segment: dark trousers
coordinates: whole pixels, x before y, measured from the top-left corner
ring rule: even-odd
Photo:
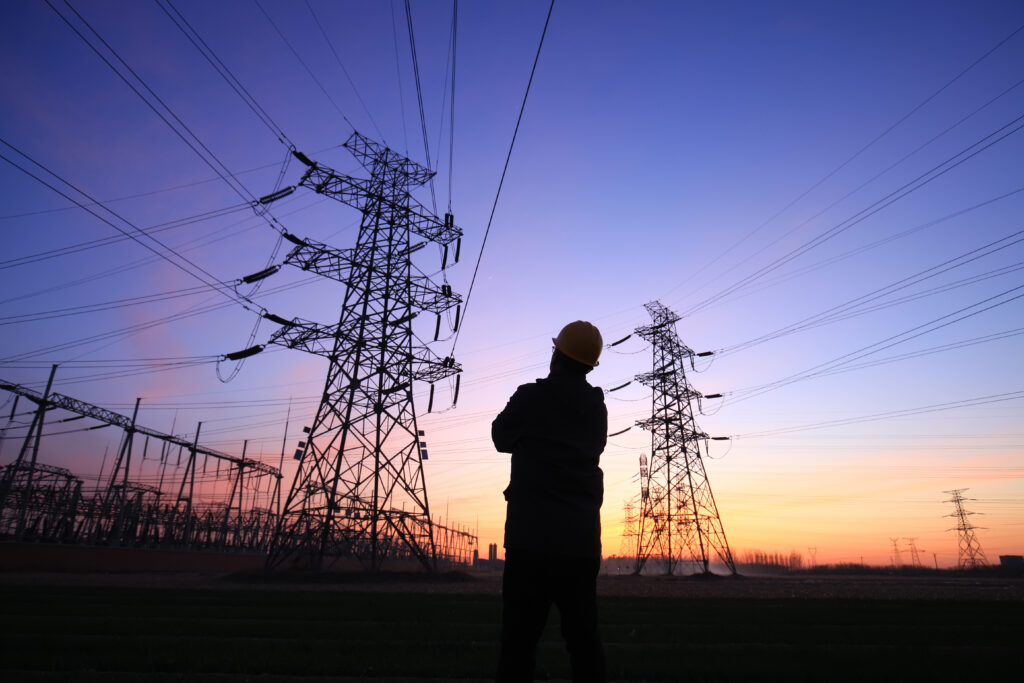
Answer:
[[[568,558],[507,549],[503,580],[503,605],[501,647],[497,677],[498,683],[533,681],[536,646],[544,628],[551,605],[557,605],[561,619],[561,631],[569,654],[573,682],[602,683],[606,680],[604,655],[597,627],[596,579],[600,566],[600,558]]]

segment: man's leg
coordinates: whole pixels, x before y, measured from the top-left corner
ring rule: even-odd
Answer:
[[[501,646],[497,676],[498,683],[533,680],[536,646],[545,625],[552,598],[544,573],[544,561],[529,553],[506,550],[502,595],[503,601]]]
[[[570,658],[573,682],[605,683],[607,675],[603,650],[597,626],[596,581],[601,559],[566,558],[560,563],[565,571],[559,573],[555,599],[561,615],[561,630]]]

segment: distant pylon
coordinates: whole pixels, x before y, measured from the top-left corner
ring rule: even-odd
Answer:
[[[363,214],[355,248],[342,250],[286,234],[295,246],[284,262],[338,281],[346,287],[339,322],[331,327],[300,320],[272,319],[284,327],[270,338],[272,343],[325,356],[330,361],[322,399],[307,438],[295,454],[300,463],[282,512],[267,566],[276,567],[293,558],[318,570],[340,557],[353,557],[375,570],[387,559],[416,559],[429,570],[435,568],[436,550],[422,461],[427,456],[413,400],[413,383],[428,382],[432,404],[435,382],[460,372],[453,358],[436,358],[413,331],[412,320],[424,312],[436,315],[435,342],[438,338],[444,312],[456,307],[453,326],[458,327],[460,297],[413,266],[411,255],[433,242],[439,246],[442,271],[448,264],[449,246],[462,236],[449,213],[440,219],[411,197],[410,190],[430,180],[434,172],[355,132],[344,145],[371,175],[368,179],[350,177],[295,154],[308,167],[299,184],[358,209]]]
[[[899,537],[890,537],[890,541],[892,542],[893,546],[893,566],[898,568],[902,566],[902,562],[901,553],[899,546]]]
[[[619,555],[622,557],[628,557],[634,555],[636,551],[637,527],[638,520],[636,510],[631,500],[624,503],[624,516],[623,529],[620,541],[620,546]]]
[[[964,488],[944,492],[953,496],[948,502],[954,503],[956,511],[948,516],[956,518],[957,522],[955,529],[958,533],[958,569],[971,569],[988,565],[987,560],[974,531],[977,527],[970,524],[968,516],[976,513],[965,510],[963,504],[967,499],[961,494],[968,489]]]
[[[636,376],[636,380],[652,388],[652,416],[636,424],[650,431],[652,440],[650,464],[645,468],[641,462],[641,499],[635,572],[640,574],[649,557],[663,558],[671,575],[681,561],[692,561],[702,573],[709,573],[710,558],[715,554],[733,575],[737,572],[703,463],[701,449],[707,450],[708,435],[698,429],[695,421],[693,405],[704,397],[688,384],[684,367],[688,361],[693,368],[695,353],[682,343],[676,331],[677,314],[655,301],[644,305],[652,318],[652,324],[637,328],[636,333],[652,344],[653,353],[653,371]]]
[[[916,546],[916,537],[914,538],[905,538],[908,544],[909,549],[911,553],[912,562],[912,566],[920,568],[922,565],[920,558],[920,550]]]

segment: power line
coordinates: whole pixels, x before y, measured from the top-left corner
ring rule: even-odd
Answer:
[[[35,165],[60,182],[86,198],[95,206],[101,207],[108,213],[129,227],[134,232],[130,232],[78,200],[64,192],[3,154],[0,157],[16,168],[66,199],[79,205],[82,209],[207,286],[237,303],[248,310],[251,303],[234,293],[230,287],[207,271],[159,240],[110,209],[104,206],[95,199],[0,137],[1,143]],[[156,243],[160,248],[153,247],[149,242]],[[168,253],[172,254],[176,258],[171,258]],[[139,238],[144,236],[148,241]]]
[[[763,343],[783,337],[793,333],[850,317],[849,313],[867,304],[917,284],[1001,251],[1024,241],[1024,229],[925,269],[863,295],[854,298],[779,329],[750,340],[722,349],[719,353],[726,354],[748,349]]]
[[[122,274],[130,270],[150,265],[160,260],[160,256],[148,256],[91,275],[60,283],[26,294],[0,300],[0,305],[75,287],[115,275]],[[239,230],[217,235],[246,222],[242,220],[228,225],[178,246],[179,250],[190,251],[236,236],[254,229],[256,226],[243,227]],[[284,215],[292,215],[310,208],[325,200],[319,199],[312,203],[294,210]]]
[[[309,11],[332,53],[338,65],[348,82],[380,139],[386,144],[386,139],[373,117],[349,73],[345,67],[336,49],[308,0],[304,0],[306,6]]]
[[[455,122],[456,63],[458,12],[458,0],[453,0],[453,7],[451,37],[451,96],[449,114],[450,129],[449,140],[449,162],[448,185],[448,213],[452,212],[453,161],[454,157]]]
[[[62,308],[39,312],[0,317],[0,325],[19,324],[92,313],[109,310],[117,310],[150,303],[165,301],[192,296],[209,291],[206,286],[198,286],[164,292],[112,300],[104,302]]]
[[[220,176],[210,178],[139,193],[101,200],[102,204],[111,204],[123,201],[147,197],[189,188],[222,180]],[[31,211],[17,214],[0,215],[0,220],[8,220],[52,213],[75,210],[80,208],[76,205]],[[274,162],[238,172],[234,175],[242,175],[278,166],[280,162]],[[317,151],[312,154],[321,154],[339,148],[339,143]],[[240,207],[252,208],[252,204],[248,202]]]
[[[734,403],[749,399],[790,384],[812,378],[832,371],[837,367],[856,361],[878,352],[935,331],[1024,297],[1024,293],[1008,296],[1024,288],[1023,284],[1005,291],[881,340],[784,378],[751,389],[727,392],[732,395],[741,397],[733,400]],[[969,313],[965,312],[985,304],[990,304]]]
[[[737,294],[733,299],[751,295],[765,290],[809,273],[835,264],[898,240],[926,229],[934,227],[944,222],[1024,192],[1024,186],[926,222],[904,230],[834,256],[826,258],[790,272],[768,281],[758,288],[754,289],[748,289],[741,294]]]
[[[74,254],[126,241],[131,238],[123,235],[106,237],[48,250],[6,260],[0,262],[0,270],[12,268]],[[204,221],[213,219],[251,208],[248,204],[239,204],[157,224],[143,228],[148,234],[152,234],[188,226]],[[103,206],[100,204],[86,204],[86,206]]]
[[[461,331],[465,326],[465,318],[468,311],[468,306],[478,273],[483,253],[492,225],[498,202],[507,172],[517,136],[543,45],[555,1],[551,0],[531,71],[510,144],[482,242],[469,287],[463,305],[462,323],[456,332],[453,342],[451,355],[453,355]]]
[[[759,438],[838,426],[842,426],[895,418],[976,406],[1022,399],[1024,395],[1024,390],[1015,391],[977,397],[904,409],[887,411],[866,415],[827,421],[786,428],[782,428],[732,436],[731,439],[752,438]]]
[[[256,5],[281,39],[308,74],[328,99],[345,122],[354,130],[356,130],[354,126],[345,113],[330,94],[325,87],[302,58],[271,17],[263,7],[259,0],[253,0]]]
[[[1011,39],[1024,28],[1024,23],[962,70],[950,80],[918,104],[874,138],[775,213],[729,247],[717,257],[699,268],[681,283],[669,291],[673,291],[681,287],[705,270],[715,264],[740,245],[788,210],[882,139],[938,96]],[[836,202],[841,201],[920,150],[990,104],[1021,84],[1018,82],[996,97],[932,139]]]
[[[271,117],[226,65],[222,61],[170,0],[166,0],[168,6],[173,10],[174,15],[162,4],[161,0],[154,0],[157,5],[171,20],[206,60],[224,79],[232,89],[264,124],[268,127],[278,140],[291,149],[295,147],[281,127],[277,125]]]
[[[397,28],[397,20],[394,7],[395,0],[391,0],[390,4],[392,23],[393,45],[395,58],[396,76],[398,87],[399,101],[402,125],[404,151],[408,156],[408,138],[405,107],[404,100],[404,89],[402,81],[402,71],[400,63]]]
[[[48,0],[44,1],[100,58],[162,121],[219,176],[237,193],[244,199],[251,201],[257,200],[225,166],[220,160],[191,130],[174,112],[120,56],[113,48],[69,2],[65,0],[66,5],[135,80],[165,111],[166,115],[112,62],[66,17]],[[177,123],[180,129],[169,120],[168,115]]]
[[[427,168],[433,168],[430,152],[423,100],[417,53],[415,43],[413,22],[412,18],[410,0],[405,0],[405,8],[413,67],[419,111]],[[433,175],[429,181],[432,204],[432,212],[437,212]]]
[[[1024,124],[1019,124],[1024,118],[1022,114],[928,170],[808,241],[712,296],[691,307],[684,315],[691,315],[715,303],[835,237],[942,176],[1024,128]]]

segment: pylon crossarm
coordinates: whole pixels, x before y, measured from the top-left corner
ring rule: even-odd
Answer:
[[[355,178],[337,172],[327,167],[317,165],[308,169],[299,184],[318,193],[329,197],[365,213],[374,213],[386,210],[395,214],[392,219],[406,223],[411,232],[441,245],[451,244],[463,235],[463,231],[455,225],[446,225],[445,221],[430,214],[426,208],[407,193],[400,195],[400,199],[381,193],[380,187],[371,180]]]

